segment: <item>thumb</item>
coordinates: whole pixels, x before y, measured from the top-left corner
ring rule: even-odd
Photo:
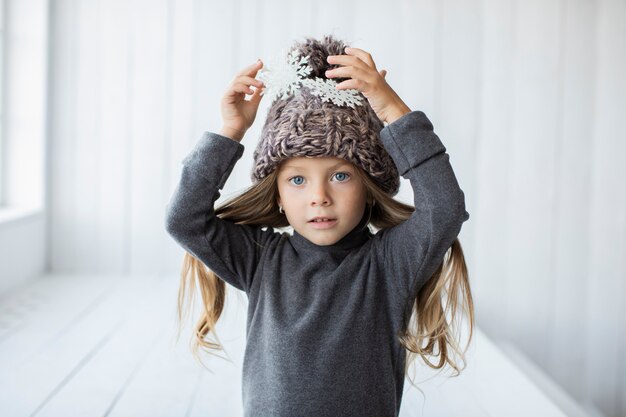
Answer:
[[[387,72],[386,70],[382,70],[378,72],[380,73],[380,74],[384,79],[386,76]]]

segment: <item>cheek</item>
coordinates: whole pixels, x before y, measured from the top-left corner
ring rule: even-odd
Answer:
[[[283,206],[288,207],[297,204],[298,198],[298,194],[288,187],[279,187],[279,192],[280,198],[283,204]]]
[[[344,190],[346,195],[348,196],[345,201],[349,203],[352,207],[361,205],[365,205],[366,195],[364,188],[359,184],[355,184],[348,190]]]

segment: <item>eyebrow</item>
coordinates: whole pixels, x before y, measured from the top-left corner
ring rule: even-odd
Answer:
[[[345,166],[350,166],[350,163],[346,161],[342,161],[338,163],[328,168],[330,169],[327,170],[332,170],[338,168],[336,167]],[[297,165],[286,165],[285,164],[284,169],[306,169],[305,167]]]

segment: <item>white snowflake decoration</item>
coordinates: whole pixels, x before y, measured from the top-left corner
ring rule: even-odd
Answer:
[[[362,105],[362,100],[357,89],[348,89],[340,90],[336,89],[337,82],[330,79],[325,79],[318,77],[311,79],[305,77],[312,72],[312,68],[308,65],[309,57],[307,56],[298,58],[298,51],[294,50],[287,56],[287,60],[272,58],[269,65],[266,64],[259,72],[257,78],[265,83],[265,88],[261,94],[269,97],[270,103],[277,98],[285,99],[303,85],[309,89],[311,93],[319,97],[324,101],[328,101],[340,106],[346,105],[354,108],[354,105]],[[283,50],[281,56],[285,55]]]
[[[333,80],[316,77],[315,79],[306,79],[301,82],[310,89],[311,93],[322,98],[323,101],[331,101],[338,106],[342,106],[346,105],[352,108],[356,105],[361,105],[361,98],[359,95],[359,90],[351,89],[340,90],[336,89],[337,82]]]

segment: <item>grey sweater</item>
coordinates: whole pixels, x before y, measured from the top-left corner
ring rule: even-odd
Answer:
[[[433,130],[432,124],[422,111],[412,111],[380,130],[381,141],[393,159],[402,177],[410,180],[416,209],[410,218],[397,226],[371,233],[365,222],[366,218],[336,244],[320,247],[294,231],[293,235],[258,226],[238,225],[214,216],[214,203],[244,149],[241,143],[216,133],[205,132],[191,153],[184,159],[181,178],[166,210],[165,226],[168,233],[187,251],[203,262],[225,282],[246,293],[248,300],[245,353],[243,362],[242,393],[245,417],[356,416],[392,417],[398,415],[403,395],[405,351],[396,338],[409,319],[415,294],[434,272],[470,215],[465,209],[464,194],[459,186],[444,146]]]

